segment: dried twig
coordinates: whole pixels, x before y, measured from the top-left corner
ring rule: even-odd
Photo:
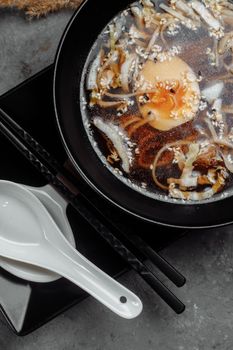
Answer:
[[[16,8],[20,10],[24,10],[26,14],[30,17],[39,17],[47,15],[48,13],[57,11],[63,8],[67,8],[74,9],[78,8],[81,3],[84,0],[39,0],[41,1],[35,0],[0,0],[0,8],[4,8],[9,7]]]

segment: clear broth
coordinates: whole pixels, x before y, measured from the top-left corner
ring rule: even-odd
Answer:
[[[226,35],[231,32],[233,24],[224,22],[223,17],[219,23],[220,27],[216,29],[216,23],[207,24],[203,15],[193,10],[191,2],[186,2],[195,14],[195,20],[174,6],[170,6],[166,1],[151,2],[153,8],[146,2],[136,2],[117,15],[104,29],[97,39],[87,59],[83,73],[80,95],[83,123],[92,146],[103,163],[117,178],[135,190],[155,199],[188,204],[194,201],[201,203],[222,199],[231,195],[233,159],[233,107],[232,103],[233,79],[232,54],[230,42],[225,53],[220,52]],[[132,7],[137,7],[141,12],[144,8],[148,16],[141,23],[132,12]],[[212,18],[218,22],[218,18],[214,8],[209,8]],[[98,70],[93,70],[102,49],[102,62],[97,65]],[[124,102],[111,107],[102,106],[119,100]],[[155,82],[149,75],[155,71],[158,75]],[[115,52],[117,60],[107,64]],[[148,13],[152,13],[153,25],[148,24],[150,19]],[[168,8],[169,13],[158,5],[165,4]],[[148,50],[153,35],[157,38]],[[174,11],[179,14],[174,17],[170,14]],[[166,78],[170,69],[172,78]],[[156,156],[164,149],[160,157],[156,160]],[[127,59],[132,67],[127,69]],[[182,22],[177,16],[185,18]],[[126,71],[127,79],[123,76]],[[196,149],[190,147],[194,144]]]

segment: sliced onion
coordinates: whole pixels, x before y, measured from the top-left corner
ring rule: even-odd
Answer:
[[[222,108],[222,102],[223,102],[221,98],[219,98],[215,100],[212,106],[212,110],[214,110],[219,113],[221,112]]]
[[[198,201],[207,199],[211,198],[214,194],[214,192],[212,188],[211,188],[206,191],[199,192],[195,191],[184,191],[177,189],[179,188],[173,188],[171,185],[169,189],[169,194],[170,194],[172,198],[187,200]]]
[[[115,76],[114,72],[112,70],[108,69],[106,70],[102,73],[102,75],[100,81],[100,87],[104,89],[109,89],[112,83]]]
[[[210,132],[213,139],[216,140],[218,139],[218,136],[214,127],[211,121],[209,120],[211,119],[206,118],[204,119],[208,127]]]
[[[131,70],[133,64],[136,58],[135,54],[130,54],[126,59],[124,63],[122,64],[121,69],[121,82],[122,88],[124,92],[129,92],[129,84],[132,77]],[[131,74],[131,78],[130,76]]]
[[[186,15],[190,17],[195,19],[196,21],[200,22],[200,19],[195,13],[191,7],[186,4],[188,3],[186,3],[182,0],[177,0],[175,3],[175,7],[179,10],[181,11]]]
[[[115,29],[114,36],[115,42],[117,42],[121,36],[124,29],[124,27],[126,23],[126,19],[123,15],[122,17],[119,18],[121,19],[118,19],[115,25]]]
[[[180,189],[179,192],[182,189],[192,188],[196,188],[198,184],[198,180],[199,174],[197,173],[193,173],[194,168],[193,164],[196,160],[198,156],[200,148],[200,145],[196,143],[192,144],[192,142],[189,146],[189,150],[187,154],[186,153],[186,158],[183,169],[181,177],[178,179],[169,178],[167,182],[171,185],[169,187],[169,191],[171,190],[176,192],[177,189],[173,187],[175,183],[176,184],[179,185]],[[170,194],[172,193],[174,192],[170,192]],[[177,194],[178,196],[178,191]]]
[[[99,105],[100,107],[107,108],[111,108],[120,106],[122,103],[122,105],[125,104],[125,101],[104,101],[100,99],[99,101],[98,99],[95,103]]]
[[[140,58],[137,56],[135,60],[135,67],[132,80],[134,90],[132,91],[135,91],[137,82],[138,82],[138,78],[140,73]]]
[[[130,27],[129,34],[135,38],[140,39],[147,40],[148,38],[148,34],[144,33],[146,32],[140,31],[134,24]]]
[[[157,89],[152,89],[148,90],[149,89],[145,90],[142,90],[127,94],[122,94],[105,92],[105,95],[109,97],[119,99],[119,98],[122,99],[126,99],[137,96],[147,94],[155,93],[159,90]]]
[[[223,54],[232,46],[233,34],[233,32],[228,32],[230,33],[226,33],[223,38],[219,41],[218,52],[218,53],[222,55]]]
[[[174,17],[178,18],[180,21],[187,22],[188,18],[181,14],[180,12],[176,11],[170,7],[162,3],[158,6],[168,13]]]
[[[131,11],[135,18],[138,28],[141,29],[144,27],[144,17],[142,12],[140,8],[136,6],[131,6]]]
[[[146,53],[149,53],[154,45],[159,35],[159,28],[156,28],[156,29],[153,34],[146,50]]]
[[[104,54],[103,50],[100,50],[100,51],[95,59],[92,64],[89,71],[87,79],[87,88],[88,90],[92,90],[97,89],[97,83],[98,69],[101,65],[103,58],[103,54]]]
[[[220,23],[209,11],[205,6],[204,4],[199,1],[195,0],[193,0],[191,3],[192,8],[193,8],[207,24],[209,26],[215,30],[217,30],[217,31],[221,28],[221,24]]]
[[[154,8],[154,3],[150,0],[142,0],[142,5],[145,7]]]
[[[228,159],[226,155],[222,152],[221,153],[222,157],[224,161],[226,167],[232,174],[233,172],[233,165]]]
[[[186,168],[191,167],[196,160],[199,152],[200,146],[199,144],[195,143],[191,143],[189,147],[189,150],[186,156],[187,161],[186,159],[185,166]]]
[[[227,147],[231,149],[233,149],[233,143],[229,142],[226,138],[215,138],[215,139],[213,138],[212,142],[219,145]]]
[[[189,150],[187,154],[186,153],[186,158],[184,166],[181,177],[175,181],[181,187],[197,187],[198,181],[198,175],[193,176],[193,164],[196,160],[198,156],[200,147],[199,144],[194,143],[189,145]],[[171,182],[171,179],[169,179],[169,182]]]
[[[202,92],[202,94],[209,103],[211,103],[220,97],[224,88],[224,84],[222,81],[218,81],[218,82],[213,83],[206,87]]]
[[[93,121],[94,125],[101,131],[110,139],[114,146],[118,154],[122,161],[122,166],[123,170],[127,173],[129,173],[130,169],[130,163],[128,155],[129,150],[128,149],[124,141],[124,137],[125,138],[128,136],[124,135],[124,130],[110,122],[104,122],[101,118],[97,117],[95,117]],[[122,134],[123,136],[119,135]]]
[[[194,187],[193,188],[197,187],[198,183],[198,176],[193,176],[192,171],[192,169],[185,169],[183,172],[182,177],[179,182],[180,186],[190,188]]]
[[[101,68],[100,66],[100,71],[98,72],[97,81],[98,87],[100,84],[100,80],[104,71],[110,66],[113,64],[115,64],[119,58],[120,55],[118,50],[114,50],[110,56],[102,66]]]

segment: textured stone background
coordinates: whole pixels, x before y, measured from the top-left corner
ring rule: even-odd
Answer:
[[[144,303],[144,311],[138,319],[131,321],[122,320],[90,298],[57,318],[27,337],[19,338],[12,334],[4,322],[0,320],[0,350],[67,350],[71,349],[100,350],[208,350],[232,350],[233,346],[233,252],[232,248],[233,244],[232,227],[210,231],[193,232],[163,252],[165,257],[187,276],[187,285],[180,290],[172,289],[182,299],[187,306],[185,313],[179,316],[175,315],[134,273],[129,273],[120,280],[139,295]],[[30,22],[26,21],[23,15],[14,11],[6,11],[0,10],[0,93],[3,93],[25,79],[52,63],[57,44],[64,28],[72,12],[62,12],[58,14],[51,15],[47,18]]]

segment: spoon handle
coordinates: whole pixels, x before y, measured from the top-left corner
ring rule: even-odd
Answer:
[[[67,244],[65,249],[61,250],[52,245],[44,245],[44,254],[47,249],[46,259],[47,269],[48,269],[66,278],[84,290],[121,317],[129,319],[137,317],[142,312],[142,304],[140,300],[137,296],[101,270],[88,260],[71,246]]]

